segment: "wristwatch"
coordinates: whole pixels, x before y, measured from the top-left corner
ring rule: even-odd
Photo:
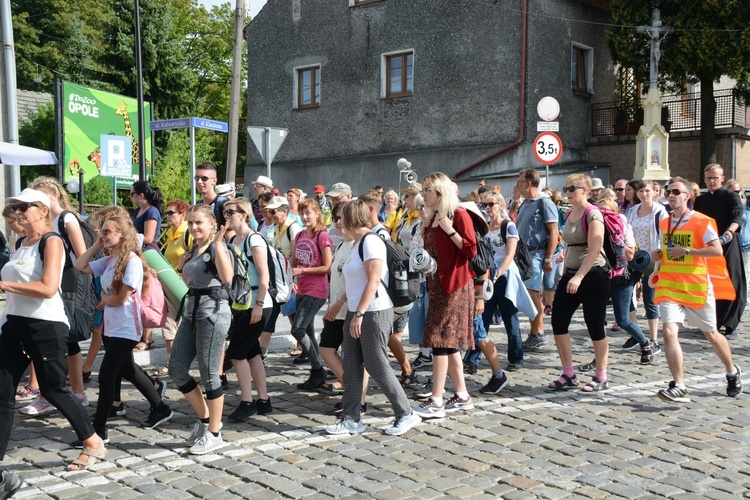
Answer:
[[[685,250],[685,255],[689,255],[691,254],[691,250],[688,248],[683,249]]]
[[[363,317],[364,315],[365,314],[359,311],[356,311],[355,314],[356,317]]]
[[[550,258],[545,258],[544,261],[546,263],[552,263],[552,259]]]

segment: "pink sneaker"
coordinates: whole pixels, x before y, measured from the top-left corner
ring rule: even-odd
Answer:
[[[88,400],[87,394],[85,392],[81,394],[78,394],[74,393],[74,395],[79,402],[85,407],[88,406],[89,401]]]
[[[33,403],[23,408],[19,409],[19,412],[24,415],[33,417],[46,415],[56,411],[57,409],[47,401],[44,397],[40,395]]]
[[[15,396],[15,403],[28,403],[36,399],[39,395],[39,389],[30,387],[31,386],[26,385],[23,390],[19,391]]]

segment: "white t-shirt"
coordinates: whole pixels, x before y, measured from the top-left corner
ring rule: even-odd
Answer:
[[[349,260],[343,265],[343,273],[346,285],[347,303],[349,311],[353,312],[357,310],[364,290],[368,280],[363,262],[373,259],[382,260],[381,275],[381,282],[378,286],[376,295],[368,306],[367,311],[378,311],[392,308],[393,304],[383,284],[388,281],[387,254],[385,243],[379,238],[365,237],[354,245],[351,251]],[[359,247],[362,243],[364,261],[359,257]]]
[[[252,292],[253,307],[258,295],[258,287],[260,280],[260,275],[256,266],[250,262],[252,248],[261,247],[263,253],[267,256],[267,246],[268,244],[260,233],[254,232],[247,236],[249,239],[250,254],[246,255],[248,264],[247,269],[249,281],[253,289]],[[263,308],[269,308],[273,307],[273,302],[270,293],[266,293],[263,302]],[[245,249],[245,238],[239,244],[239,249]],[[267,262],[265,266],[269,266]]]
[[[103,335],[110,337],[121,338],[139,341],[141,336],[137,331],[144,331],[140,321],[140,314],[135,315],[133,309],[134,297],[131,293],[123,305],[115,306],[105,305],[104,312]],[[136,293],[141,293],[144,274],[142,262],[136,254],[131,252],[122,281],[121,286],[128,286],[134,289]],[[116,260],[112,257],[105,257],[89,263],[94,276],[101,276],[102,291],[108,294],[112,294],[111,287],[114,277]],[[138,321],[138,328],[135,326]]]
[[[507,247],[502,237],[502,227],[494,231],[489,231],[485,237],[490,243],[493,253],[493,257],[496,265],[499,266],[507,255]],[[506,238],[509,239],[511,238],[518,239],[519,237],[517,228],[514,222],[508,220],[506,231]]]
[[[49,299],[35,298],[6,291],[6,305],[0,320],[0,325],[5,324],[7,315],[14,315],[28,318],[60,322],[69,325],[61,294],[57,293]],[[27,283],[41,281],[44,269],[44,263],[39,252],[39,240],[32,245],[28,246],[22,245],[10,255],[10,259],[2,269],[1,275],[3,281],[19,283]],[[61,255],[60,270],[60,282],[62,279],[62,271],[65,261],[64,251]],[[45,246],[49,242],[54,236],[46,241]]]
[[[345,279],[343,273],[343,267],[349,261],[354,242],[352,241],[344,241],[336,251],[334,257],[331,268],[331,274],[329,294],[330,301],[333,305],[346,291],[345,284]],[[347,308],[342,307],[339,312],[336,318],[338,320],[342,320],[346,318]]]

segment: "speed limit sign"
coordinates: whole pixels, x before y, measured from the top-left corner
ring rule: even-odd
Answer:
[[[562,155],[563,149],[561,138],[552,132],[543,132],[536,137],[533,146],[534,156],[540,163],[549,165],[558,162]]]

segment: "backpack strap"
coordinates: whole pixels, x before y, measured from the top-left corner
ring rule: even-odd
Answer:
[[[363,245],[364,241],[367,236],[372,235],[378,236],[379,239],[385,243],[385,241],[376,234],[374,232],[370,231],[363,236],[358,246],[358,254],[364,265]],[[384,288],[387,290],[387,285],[381,278],[381,282]],[[375,297],[378,297],[378,290],[376,290]],[[387,260],[384,264],[387,266]]]
[[[507,232],[508,220],[504,219],[501,225],[501,237],[503,241],[503,243],[507,245]]]

